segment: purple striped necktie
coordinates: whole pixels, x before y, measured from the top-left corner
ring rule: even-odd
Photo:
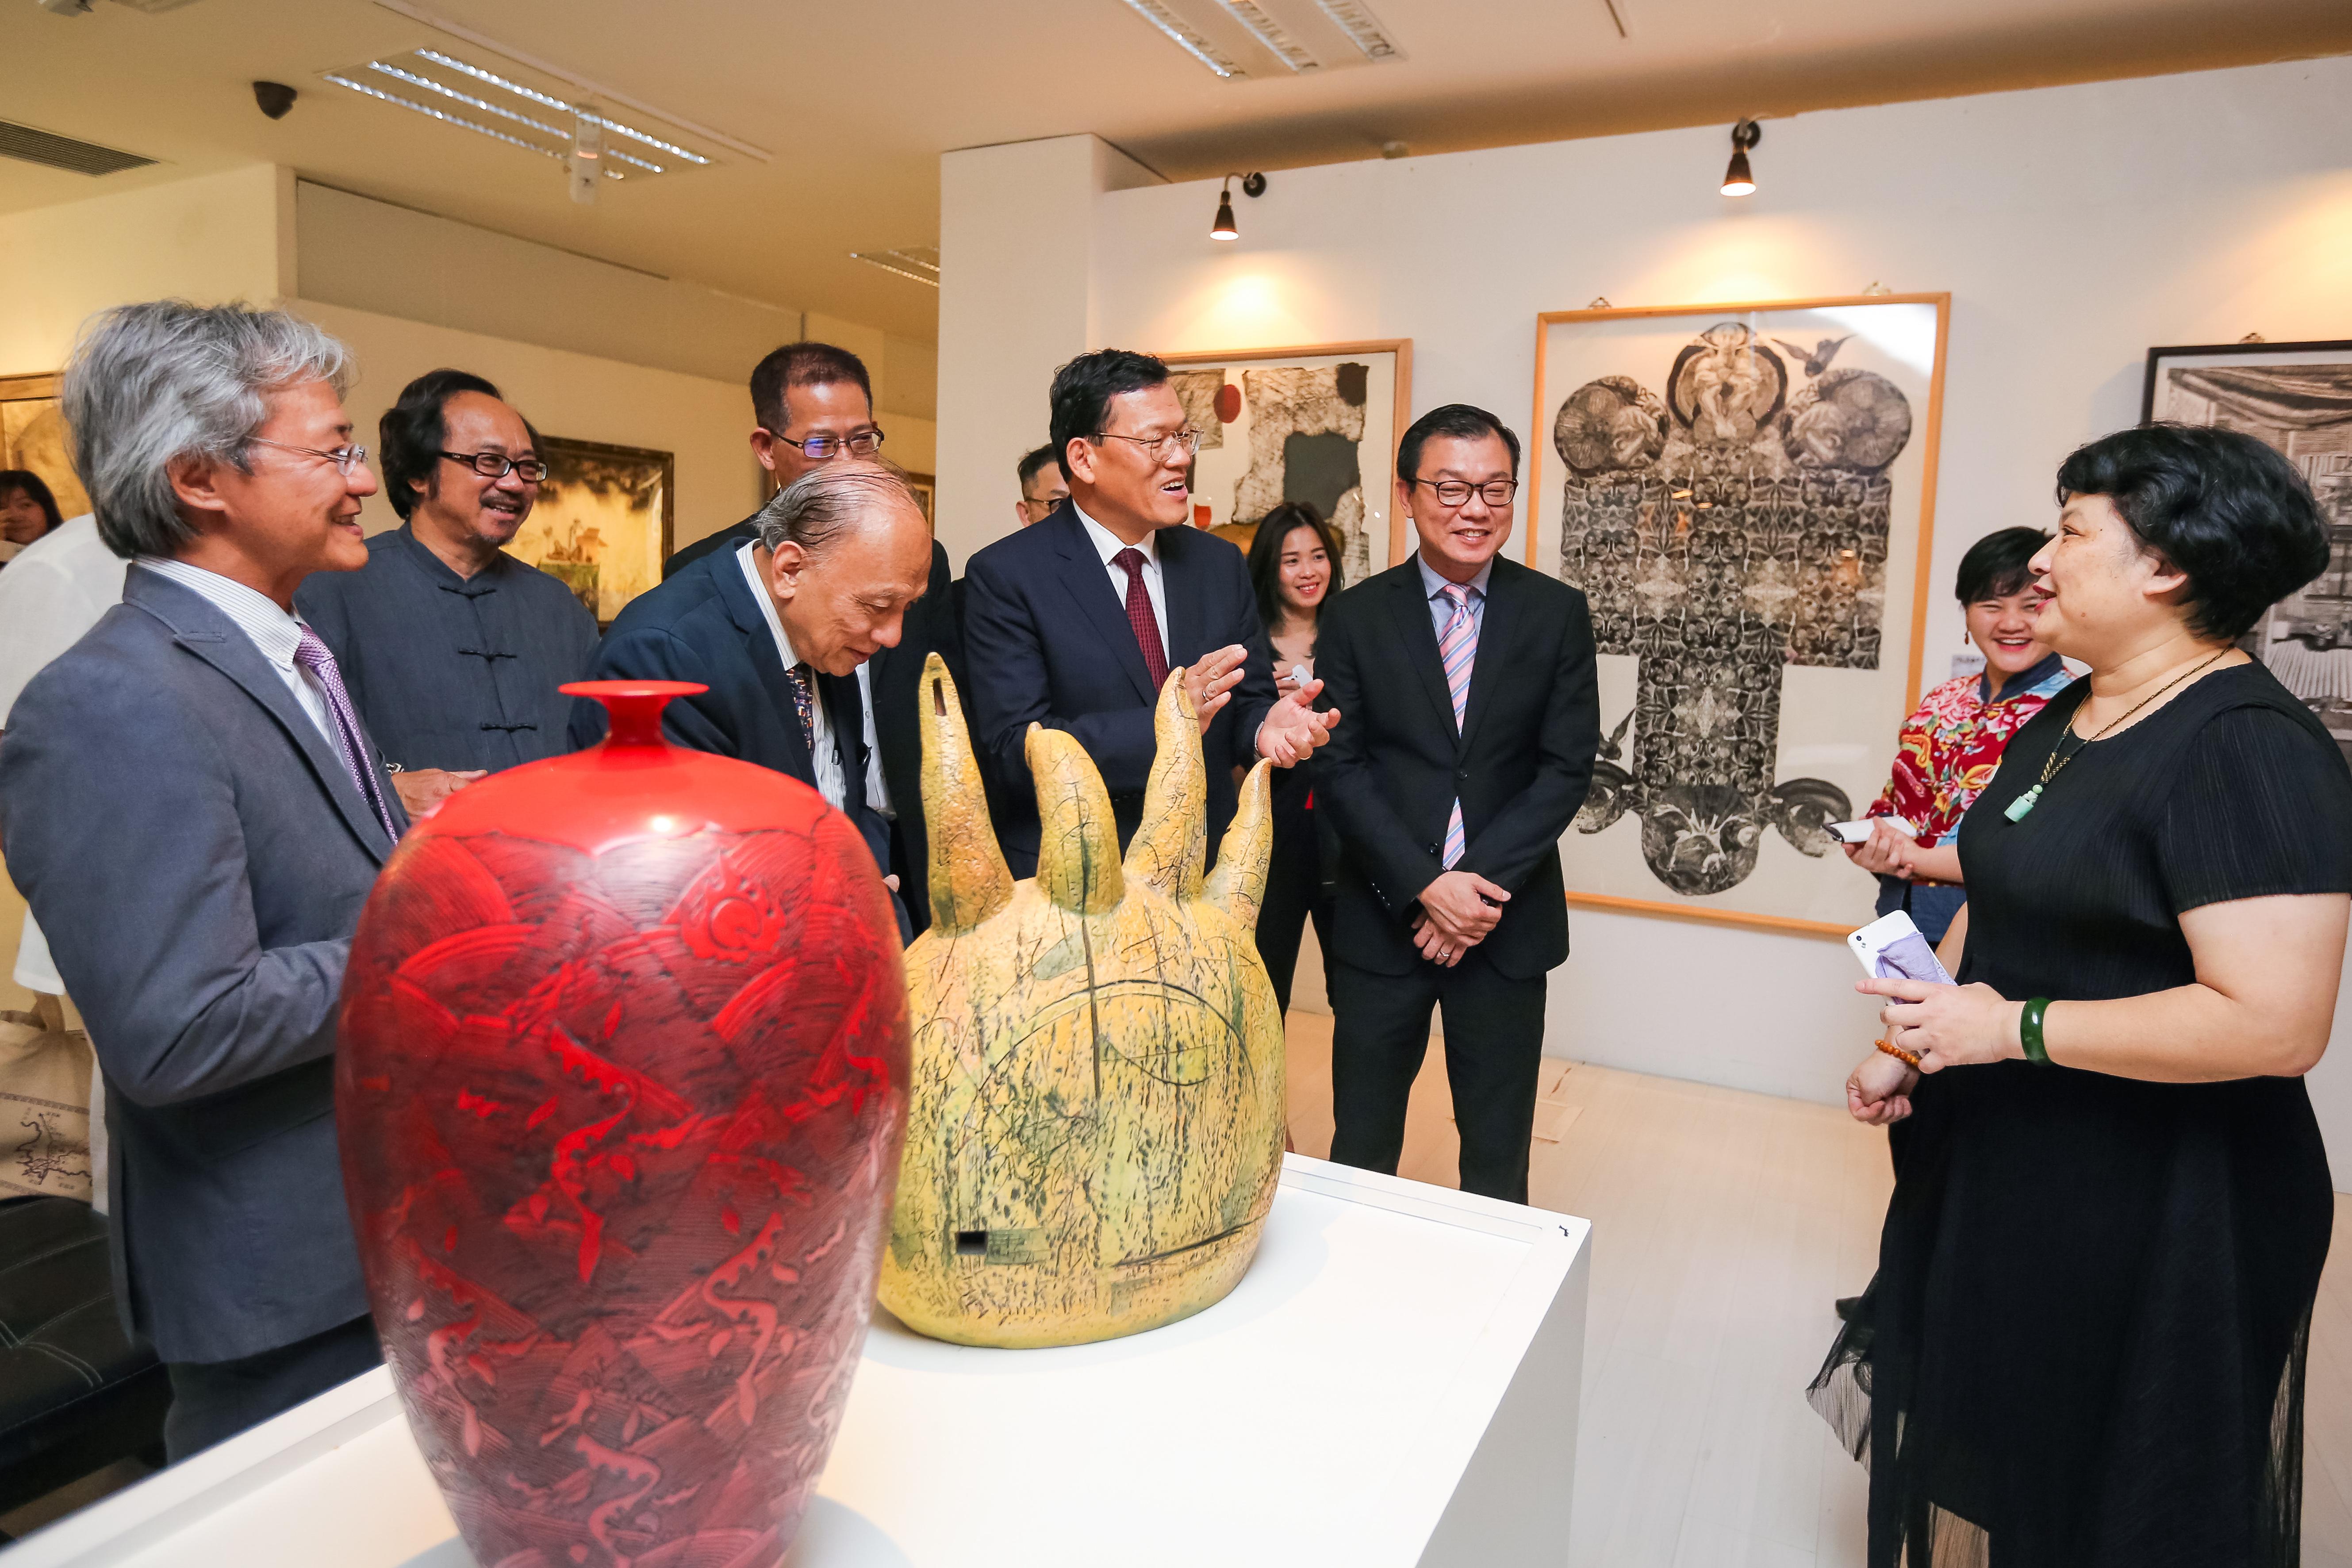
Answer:
[[[351,780],[373,811],[391,840],[397,842],[399,836],[377,784],[374,768],[366,764],[368,749],[332,654],[315,632],[305,623],[294,657],[296,663],[310,672],[326,699],[334,724],[339,752]]]
[[[1450,584],[1439,591],[1451,605],[1451,616],[1440,639],[1439,647],[1459,735],[1465,718],[1468,690],[1476,653],[1478,626],[1471,612],[1468,586]],[[1449,870],[1463,858],[1465,845],[1462,808],[1458,795],[1454,802],[1444,840],[1442,865]]]

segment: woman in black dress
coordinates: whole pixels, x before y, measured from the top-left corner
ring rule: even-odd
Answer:
[[[2236,642],[2328,564],[2328,539],[2309,489],[2285,459],[2251,437],[2216,429],[2154,426],[2118,433],[2076,451],[2059,470],[2060,534],[2032,563],[2044,592],[2034,635],[2092,669],[2020,731],[1958,833],[1969,901],[1944,945],[1958,987],[1871,980],[1896,1052],[1874,1052],[1849,1081],[1850,1110],[1873,1124],[1911,1117],[1872,1293],[1812,1386],[1813,1398],[1871,1468],[1869,1563],[1875,1568],[2283,1568],[2298,1561],[2305,1353],[2334,1209],[2327,1160],[2302,1080],[2328,1042],[2352,900],[2352,773],[2328,731]]]
[[[1286,696],[1297,685],[1292,672],[1302,668],[1311,679],[1319,610],[1344,585],[1337,533],[1309,502],[1284,502],[1261,520],[1247,557],[1262,626],[1250,654],[1271,658],[1280,693]],[[1312,808],[1312,768],[1276,769],[1271,784],[1274,837],[1266,883],[1256,928],[1256,942],[1283,1013],[1286,1015],[1304,927],[1311,915],[1318,939],[1328,953],[1330,900],[1324,884],[1324,856],[1318,814]]]

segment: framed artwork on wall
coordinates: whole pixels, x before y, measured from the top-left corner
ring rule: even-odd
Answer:
[[[550,468],[531,513],[507,550],[509,553],[563,580],[605,626],[632,598],[660,583],[662,565],[673,550],[675,457],[669,452],[543,437],[538,449]]]
[[[38,475],[51,490],[63,517],[71,518],[90,510],[89,501],[72,466],[68,437],[58,402],[61,377],[53,374],[0,375],[0,468],[27,469]]]
[[[902,470],[903,476],[927,522],[936,527],[935,505],[936,479],[934,475],[908,470]]]
[[[1195,521],[1245,547],[1257,521],[1284,500],[1308,500],[1337,526],[1343,545],[1345,579],[1353,584],[1403,558],[1402,534],[1391,529],[1393,454],[1410,418],[1411,339],[1399,339],[1231,352],[1162,354],[1191,422],[1203,433],[1192,479]]]
[[[2316,581],[2271,608],[2241,644],[2317,715],[2352,760],[2352,341],[2158,347],[2148,352],[2141,418],[2224,427],[2254,436],[2287,457],[2310,483],[2328,528],[2331,548],[2328,567]]]
[[[1948,294],[1885,295],[1753,303],[1551,312],[1538,316],[1527,511],[1528,563],[1587,593],[1598,637],[1602,743],[1591,796],[1560,846],[1571,904],[1838,936],[1871,920],[1877,884],[1844,859],[1824,825],[1859,815],[1884,787],[1900,726],[1920,691]]]

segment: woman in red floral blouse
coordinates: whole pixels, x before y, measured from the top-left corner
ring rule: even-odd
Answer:
[[[1903,727],[1890,781],[1866,816],[1901,819],[1916,829],[1916,838],[1882,823],[1864,844],[1845,847],[1850,860],[1880,877],[1879,915],[1905,909],[1931,943],[1939,942],[1965,899],[1954,836],[1960,818],[1990,779],[2010,737],[2073,679],[2056,655],[2032,637],[2032,575],[2027,563],[2049,541],[2042,531],[2019,527],[1995,531],[1972,545],[1960,562],[1955,591],[1965,610],[1968,633],[1986,659],[1982,674],[1956,678],[1930,689]]]

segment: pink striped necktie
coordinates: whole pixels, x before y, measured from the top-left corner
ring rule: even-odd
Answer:
[[[1451,605],[1451,616],[1440,639],[1439,648],[1459,735],[1465,719],[1467,695],[1476,653],[1477,624],[1471,613],[1468,586],[1449,584],[1439,591]],[[1449,870],[1463,858],[1465,845],[1462,808],[1458,795],[1454,803],[1444,838],[1442,865]]]
[[[337,733],[338,750],[348,773],[391,840],[397,843],[399,837],[376,781],[379,776],[369,760],[367,745],[332,654],[317,634],[306,624],[302,626],[294,660],[310,672],[326,700]]]

